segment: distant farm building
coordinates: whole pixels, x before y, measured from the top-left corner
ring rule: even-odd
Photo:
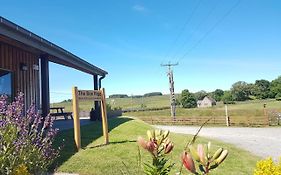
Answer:
[[[202,100],[198,100],[197,102],[197,106],[198,108],[211,107],[215,105],[216,105],[216,101],[212,98],[207,96]]]

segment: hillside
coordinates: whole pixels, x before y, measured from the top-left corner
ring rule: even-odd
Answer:
[[[170,96],[168,95],[163,95],[161,96],[146,97],[138,98],[106,98],[108,105],[109,103],[112,108],[122,108],[123,110],[127,109],[138,108],[149,108],[164,107],[168,107],[170,104],[170,99],[169,101]],[[81,101],[79,105],[79,106],[81,110],[90,111],[94,103],[93,102],[89,100],[90,101]],[[60,103],[54,103],[50,105],[53,106],[64,106],[66,110],[67,111],[71,111],[71,102],[62,102]],[[178,96],[177,94],[176,97]]]

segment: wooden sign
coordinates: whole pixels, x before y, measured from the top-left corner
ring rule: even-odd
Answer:
[[[101,101],[102,99],[102,94],[100,90],[78,90],[78,100],[88,100]]]
[[[100,101],[101,103],[101,109],[102,119],[103,133],[105,140],[105,144],[108,144],[109,142],[108,130],[107,115],[106,106],[105,89],[103,88],[100,90],[78,90],[77,86],[72,88],[73,102],[73,111],[74,131],[74,138],[77,149],[78,151],[81,147],[81,139],[80,128],[79,109],[79,100],[89,100]]]

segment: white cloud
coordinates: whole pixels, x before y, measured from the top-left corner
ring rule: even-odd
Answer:
[[[141,12],[146,12],[147,10],[144,6],[137,4],[132,7],[132,8],[134,11]]]

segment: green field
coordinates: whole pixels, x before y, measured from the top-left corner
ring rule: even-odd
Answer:
[[[168,107],[170,103],[169,99],[169,95],[164,95],[162,96],[145,97],[141,98],[108,98],[106,99],[108,104],[109,104],[114,108],[119,108],[126,109],[147,108]],[[270,100],[253,100],[242,102],[238,102],[235,104],[228,105],[230,110],[246,110],[250,109],[255,110],[261,110],[263,109],[263,105],[264,103],[268,104],[266,105],[268,109],[276,109],[281,110],[281,101],[277,101],[273,99],[268,99]],[[190,109],[190,111],[201,111],[224,110],[224,106],[220,101],[217,105],[211,108],[201,109],[195,108],[197,109]],[[94,103],[95,102],[89,101],[81,101],[79,104],[81,110],[85,110],[89,111],[92,107]],[[60,103],[54,103],[50,105],[53,106],[63,106],[65,107],[67,111],[71,111],[71,102],[62,102]]]
[[[162,96],[145,97],[141,98],[108,98],[106,99],[108,104],[109,104],[114,108],[130,109],[137,108],[141,108],[145,106],[147,108],[166,107],[168,107],[170,103],[169,101],[169,97],[168,95],[164,95]],[[90,111],[94,103],[91,101],[81,101],[79,105],[79,106],[81,110]],[[53,106],[64,106],[66,110],[67,111],[71,111],[71,102],[62,102],[60,103],[54,103],[50,105]]]
[[[269,117],[272,125],[276,125],[278,122],[275,115],[272,115],[273,111],[277,111],[281,112],[281,101],[272,100],[254,100],[242,102],[238,102],[235,104],[228,104],[228,114],[230,117],[231,122],[239,124],[251,125],[252,122],[267,123],[267,118]],[[169,96],[163,95],[164,96],[159,96],[139,98],[121,98],[107,99],[107,103],[111,105],[113,108],[132,109],[144,109],[160,107],[169,107]],[[216,106],[208,108],[198,108],[188,109],[177,107],[176,112],[177,119],[184,119],[188,118],[195,119],[202,118],[203,121],[211,117],[218,121],[221,120],[221,124],[225,118],[225,107],[220,101]],[[135,116],[146,121],[151,119],[156,120],[171,119],[169,108],[164,110],[152,111],[144,111],[124,113],[123,115],[130,116]],[[93,105],[93,102],[89,101],[82,101],[79,105],[81,110],[89,111]],[[65,106],[67,111],[71,111],[71,102],[65,102],[61,103],[51,104],[54,106]],[[264,109],[263,107],[266,102],[266,116],[264,113]]]
[[[56,162],[55,166],[57,167],[56,171],[59,172],[78,173],[82,175],[126,174],[141,174],[141,168],[137,165],[138,155],[138,147],[136,142],[137,136],[142,136],[146,138],[146,131],[152,127],[139,120],[134,120],[130,118],[122,117],[109,119],[109,134],[110,142],[107,146],[102,145],[103,141],[101,123],[97,122],[86,126],[82,126],[81,130],[82,140],[82,145],[83,149],[78,152],[75,152],[73,137],[73,130],[68,130],[60,132],[56,139],[57,146],[64,139],[65,141],[61,156]],[[221,146],[229,150],[229,156],[221,166],[211,174],[218,175],[224,174],[233,175],[252,174],[256,162],[259,158],[251,154],[232,145],[204,138],[199,138],[196,143],[207,143],[208,141],[212,142],[213,153],[219,146]],[[175,146],[170,158],[176,164],[171,174],[178,172],[181,164],[180,159],[180,155],[185,145],[191,138],[191,136],[176,134],[171,134],[171,140],[174,142]],[[146,161],[150,160],[150,154],[141,149],[142,161]],[[186,170],[183,170],[184,174],[188,174]]]

